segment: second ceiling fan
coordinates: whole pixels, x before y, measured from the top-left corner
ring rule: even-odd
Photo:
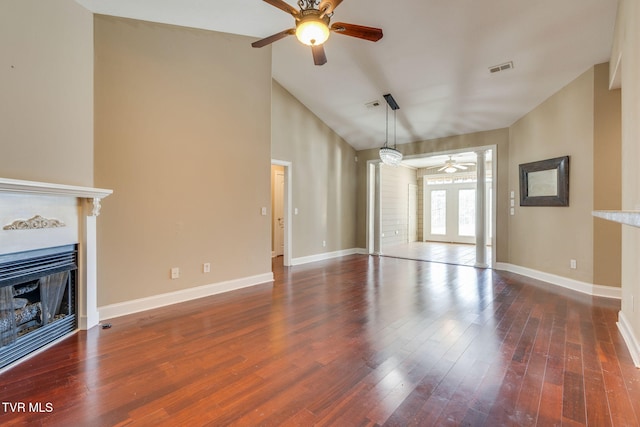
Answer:
[[[299,41],[311,47],[315,65],[324,65],[327,61],[323,45],[328,38],[331,31],[345,35],[375,42],[383,38],[382,29],[352,24],[337,22],[330,26],[330,21],[336,8],[343,0],[298,0],[299,10],[282,0],[263,0],[266,2],[292,15],[295,20],[296,27],[282,31],[252,43],[252,47],[257,48],[263,47],[290,35],[296,35]]]
[[[444,165],[438,165],[429,167],[426,169],[438,169],[438,172],[454,173],[460,170],[466,170],[468,166],[475,165],[475,162],[465,162],[461,163],[456,161],[450,154],[448,160],[445,161]]]

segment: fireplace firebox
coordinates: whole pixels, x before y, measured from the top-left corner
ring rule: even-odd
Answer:
[[[76,330],[77,326],[76,294],[77,268],[77,245],[66,245],[55,247],[0,255],[0,369],[44,346]]]

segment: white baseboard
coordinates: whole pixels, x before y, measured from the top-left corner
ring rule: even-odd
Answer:
[[[633,334],[633,330],[628,321],[626,317],[621,310],[618,317],[619,321],[617,323],[618,328],[622,336],[629,351],[633,361],[636,367],[640,368],[640,345]]]
[[[356,254],[360,254],[362,249],[353,248],[349,249],[324,253],[303,257],[294,258],[290,261],[292,266],[300,265],[314,262],[321,261],[344,256]]]
[[[216,283],[153,296],[120,303],[103,306],[98,308],[100,320],[110,319],[112,318],[170,305],[234,290],[274,281],[273,272]]]
[[[617,299],[621,299],[622,295],[621,288],[608,286],[597,285],[568,278],[528,268],[506,263],[496,263],[495,269],[507,271],[525,276],[550,283],[554,285],[573,290],[593,296]]]

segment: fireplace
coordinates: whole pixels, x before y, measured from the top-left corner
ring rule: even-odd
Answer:
[[[111,190],[0,178],[0,370],[8,369],[15,363],[36,351],[46,351],[47,345],[79,329],[88,329],[99,324],[99,314],[97,304],[97,244],[96,221],[101,209],[101,200],[111,194]]]
[[[76,302],[77,245],[63,246],[22,252],[0,256],[0,368],[1,368],[77,329]]]

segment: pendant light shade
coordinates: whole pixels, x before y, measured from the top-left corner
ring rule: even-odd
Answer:
[[[399,165],[402,160],[403,156],[401,152],[396,149],[389,147],[385,146],[379,149],[379,153],[380,159],[383,163],[388,165],[395,166]]]

